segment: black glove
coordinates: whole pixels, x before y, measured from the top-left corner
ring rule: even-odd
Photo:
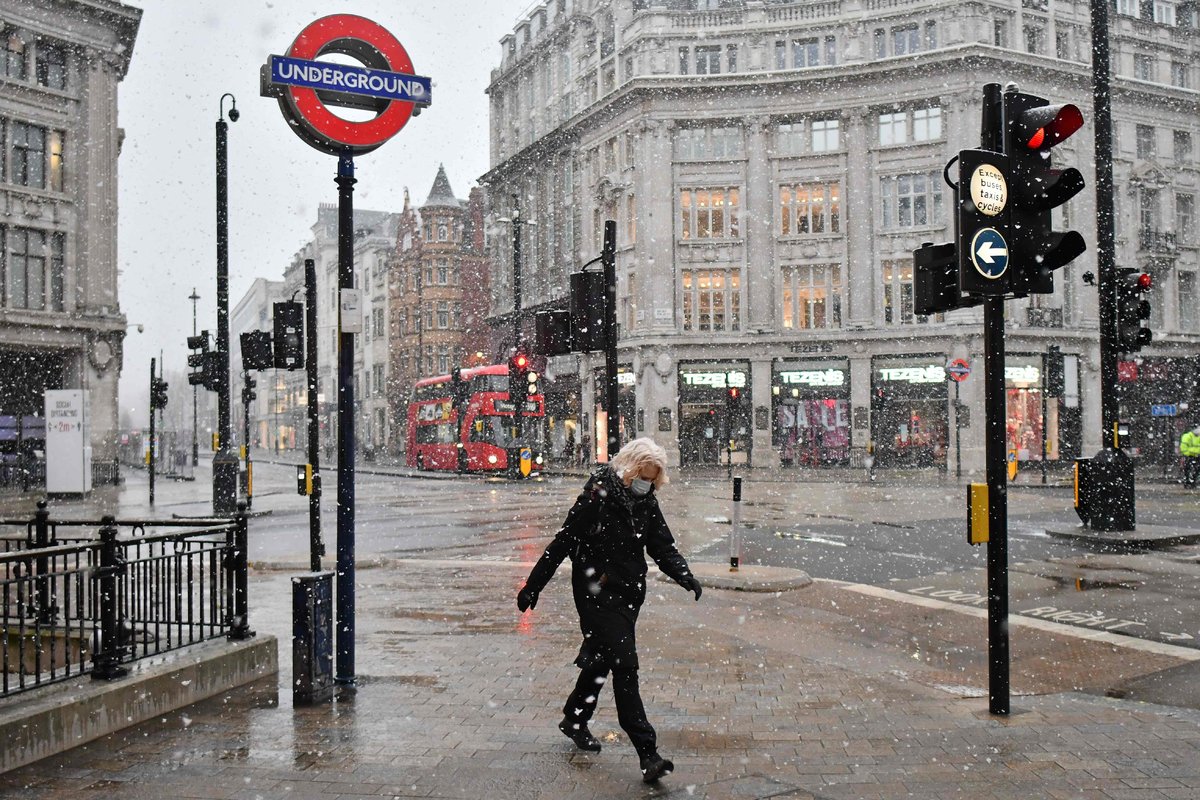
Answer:
[[[694,593],[696,602],[700,599],[702,592],[702,587],[694,575],[688,575],[680,584],[682,587]]]
[[[519,611],[523,613],[529,609],[537,607],[538,593],[526,586],[518,592],[517,599],[517,604]]]

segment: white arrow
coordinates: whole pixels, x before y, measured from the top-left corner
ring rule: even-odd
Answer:
[[[1008,256],[1008,251],[1006,247],[997,247],[990,241],[985,241],[977,250],[977,254],[982,260],[988,264],[994,263],[993,256]]]
[[[1183,640],[1190,640],[1194,637],[1186,633],[1177,634],[1165,632],[1160,632],[1160,635],[1164,638],[1172,641]]]

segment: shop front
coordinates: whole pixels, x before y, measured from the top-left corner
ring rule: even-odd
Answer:
[[[827,360],[776,361],[772,373],[772,396],[773,412],[772,445],[778,450],[783,467],[836,467],[850,465],[851,439],[849,365],[845,359]]]
[[[1005,373],[1006,401],[1006,451],[1019,462],[1046,462],[1050,465],[1072,461],[1080,450],[1081,414],[1078,399],[1078,379],[1077,356],[1064,355],[1065,368],[1061,379],[1062,385],[1056,397],[1047,388],[1046,358],[1044,354],[1011,353],[1006,356]]]
[[[547,456],[551,464],[567,467],[583,465],[588,454],[585,450],[580,422],[581,414],[581,395],[579,374],[572,369],[548,369],[541,383],[544,399],[545,416],[543,420],[546,428],[543,441],[547,442]]]
[[[945,356],[938,355],[875,358],[872,364],[871,428],[877,467],[945,469],[948,437],[948,394]]]
[[[747,362],[721,362],[700,364],[680,364],[679,371],[679,443],[681,466],[744,464],[750,463],[752,444],[752,401],[749,383],[750,368]]]
[[[1120,390],[1120,419],[1127,424],[1129,431],[1128,442],[1140,465],[1156,465],[1166,474],[1179,463],[1178,446],[1182,433],[1200,422],[1200,409],[1194,407],[1194,388],[1200,380],[1200,366],[1195,358],[1174,358],[1146,357],[1118,363],[1118,382]]]

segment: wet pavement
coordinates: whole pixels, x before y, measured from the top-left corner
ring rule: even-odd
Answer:
[[[1200,712],[1104,697],[1165,670],[1187,669],[1196,653],[1138,640],[1086,639],[1050,621],[1012,627],[1012,715],[998,718],[987,713],[986,623],[978,617],[926,598],[906,602],[899,593],[866,594],[858,587],[825,581],[781,594],[707,590],[699,603],[673,584],[653,581],[639,631],[642,692],[663,753],[675,761],[676,771],[654,788],[641,784],[635,754],[617,725],[610,695],[604,694],[592,729],[605,745],[601,754],[580,754],[556,729],[563,698],[573,682],[578,634],[565,573],[558,574],[531,615],[518,616],[513,599],[528,566],[496,560],[387,560],[358,572],[357,690],[328,705],[296,709],[290,704],[290,654],[282,653],[280,679],[259,682],[0,777],[0,796],[95,798],[632,798],[1194,798],[1200,795]],[[290,641],[290,571],[259,569],[251,581],[251,625]]]

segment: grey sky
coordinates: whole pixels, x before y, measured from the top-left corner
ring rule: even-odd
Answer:
[[[283,52],[307,23],[332,13],[355,13],[382,24],[404,44],[418,73],[433,78],[433,105],[382,148],[356,160],[355,207],[399,211],[406,185],[415,203],[423,201],[441,162],[460,198],[487,168],[487,102],[484,94],[490,70],[499,63],[499,40],[531,5],[530,0],[387,2],[383,0],[325,3],[290,0],[125,0],[145,10],[128,75],[120,88],[119,121],[126,133],[120,161],[119,255],[121,305],[130,322],[145,324],[145,333],[129,332],[121,382],[121,407],[143,421],[149,360],[163,350],[167,370],[186,370],[185,337],[191,333],[191,289],[198,289],[200,325],[215,331],[215,130],[220,95],[234,93],[242,117],[229,126],[231,311],[255,277],[280,278],[284,267],[309,236],[319,202],[336,202],[335,160],[307,146],[287,128],[275,100],[259,97],[259,68],[270,54]]]

